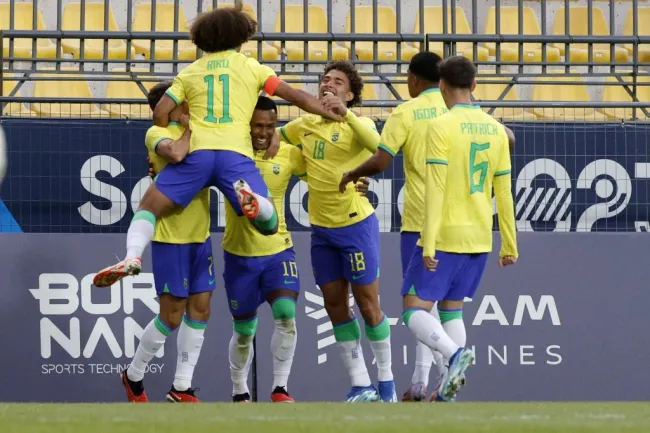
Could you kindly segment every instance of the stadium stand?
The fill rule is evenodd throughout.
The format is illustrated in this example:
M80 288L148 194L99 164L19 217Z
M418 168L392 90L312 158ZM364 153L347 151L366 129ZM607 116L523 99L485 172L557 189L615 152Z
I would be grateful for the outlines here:
M178 40L177 50L174 54L174 42L170 40L158 40L154 42L154 55L152 58L152 45L151 41L143 40L134 40L133 45L137 53L143 55L147 59L169 60L175 57L184 60L194 60L196 57L196 48L189 40ZM188 20L182 7L175 11L175 5L172 3L156 3L155 11L155 15L153 28L157 31L175 31L175 13L177 13L177 31L186 33L189 31ZM146 32L152 30L152 3L141 3L135 6L135 12L132 27L134 31Z
M11 3L0 3L0 30L14 29L19 30L46 30L45 22L42 13L39 9L34 10L33 3L14 3L14 19L13 23L10 22L11 14ZM13 40L13 53L14 57L30 58L34 57L32 39L17 38ZM38 58L47 58L51 59L56 57L56 46L48 39L41 38L37 40L37 44L36 53ZM8 38L3 38L3 57L8 57L12 46ZM34 27L34 12L36 12L36 24Z

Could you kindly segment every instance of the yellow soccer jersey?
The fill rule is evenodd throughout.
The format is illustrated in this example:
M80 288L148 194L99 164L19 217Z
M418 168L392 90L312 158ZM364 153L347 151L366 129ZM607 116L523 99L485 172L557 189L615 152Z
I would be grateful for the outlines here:
M305 175L305 162L299 148L281 142L280 150L272 160L263 160L265 150L255 152L254 157L256 165L259 169L272 196L278 216L278 233L267 237L259 233L248 220L245 216L238 216L230 204L226 201L226 225L222 245L223 249L232 254L249 257L258 256L267 256L281 252L292 246L292 240L286 224L284 207L286 191L292 174L301 177Z
M173 212L157 221L153 241L175 244L202 243L210 236L210 214L209 187L199 192L186 208L178 207ZM179 123L170 122L167 128L153 126L146 132L145 143L149 157L155 172L159 173L166 165L167 161L156 153L156 147L161 141L166 139L177 140L182 136L185 130Z
M422 92L415 98L396 107L384 125L379 146L394 157L403 148L405 184L401 231L420 232L424 221L424 215L422 211L424 206L426 143L426 126L429 121L447 112L448 110L438 88L432 88Z
M259 63L255 60L233 50L207 54L184 69L177 75L171 88L165 93L178 104L186 100L189 104L191 137L190 151L205 149L234 151L252 158L253 153L250 135L250 120L260 92L263 88L272 95L274 90L273 84L278 80L272 69ZM276 78L266 83L270 77Z
M425 256L433 256L436 250L455 253L476 253L491 252L492 246L493 210L491 198L494 184L502 241L500 256L518 256L517 250L513 199L511 189L511 166L508 136L503 126L477 106L457 104L446 114L430 122L428 126L425 223L423 228L421 243Z
M334 122L316 115L306 115L287 124L281 128L281 137L291 144L301 147L306 163L309 190L308 207L310 223L319 226L331 228L348 226L364 219L375 212L368 198L357 193L354 186L351 182L344 193L340 193L339 186L343 173L356 167L372 155L357 139L350 126L346 123ZM368 118L360 118L368 127L377 130L374 122Z

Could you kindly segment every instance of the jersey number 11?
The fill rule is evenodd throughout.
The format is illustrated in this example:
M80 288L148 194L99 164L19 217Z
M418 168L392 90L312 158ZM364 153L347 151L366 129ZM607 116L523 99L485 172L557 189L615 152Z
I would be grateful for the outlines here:
M229 83L229 74L221 74L218 78L220 83L222 83L222 98L223 104L222 111L223 115L218 119L215 117L214 110L215 79L214 75L208 75L204 76L204 81L207 85L207 114L204 118L204 121L211 123L230 123L233 121L229 112L229 98L230 94Z

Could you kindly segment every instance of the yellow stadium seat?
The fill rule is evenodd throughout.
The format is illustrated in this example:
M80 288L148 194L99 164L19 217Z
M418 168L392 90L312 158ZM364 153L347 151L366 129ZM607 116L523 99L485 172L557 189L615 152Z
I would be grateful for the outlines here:
M254 8L251 4L247 3L242 3L242 11L257 21L256 13ZM231 2L229 3L219 1L217 4L217 8L233 8L235 4ZM213 6L212 1L208 1L203 11L206 12L213 10Z
M278 120L293 120L301 116L301 111L298 107L291 105L278 105ZM305 86L303 82L297 80L301 80L300 76L287 75L283 75L279 77L283 80L287 81L291 80L295 82L287 82L290 86L296 89L305 90ZM284 101L283 99L275 96L271 97L276 101Z
M155 31L164 31L169 32L174 31L174 3L156 3ZM140 3L135 8L132 30L135 32L147 32L151 31L151 3ZM168 40L159 40L155 42L155 51L154 55L155 59L170 60L174 58L173 48L174 41ZM196 57L196 47L188 40L178 40L178 53L177 58L183 60L194 60ZM137 53L144 55L145 58L151 59L151 40L134 40L133 45ZM181 3L181 5L178 10L178 31L188 33L189 29L186 16Z
M646 36L650 35L650 7L640 7L638 10L638 36ZM633 34L633 8L629 8L627 14L623 29L623 34L628 36ZM642 44L644 45L639 45L638 52L639 57L638 62L650 62L650 44ZM628 52L630 56L633 56L633 44L625 44L624 47Z
M375 101L380 100L377 93L375 84L366 83L363 88L361 98L362 96L362 103L361 107L353 107L352 110L359 116L369 117L373 119L385 119L389 113L380 107L370 107L364 106L365 102L370 101Z
M52 72L43 72L39 71L34 77L57 77L57 81L34 80L34 92L33 96L36 98L93 98L88 82L84 80L71 80L61 79L62 75ZM94 103L71 103L59 102L55 103L43 102L31 103L31 110L35 112L42 117L108 117L109 114L101 110ZM67 74L64 76L72 78L77 77L83 77L79 74ZM63 68L61 69L70 71L74 69Z
M304 22L305 11L302 5L287 5L285 8L285 33L305 33ZM320 6L309 6L307 11L308 17L308 31L311 33L327 33L327 15L325 9ZM328 43L324 41L314 41L308 43L308 60L328 60ZM304 60L304 43L299 41L288 41L284 43L288 60ZM345 48L332 43L332 59L348 59L348 50ZM281 32L281 15L279 10L276 16L274 32ZM280 52L282 48L281 42L275 41L273 46Z
M584 84L533 84L533 95L531 100L536 101L549 101L558 102L558 107L548 108L532 108L533 113L541 119L549 120L570 121L606 121L607 117L591 108L575 108L561 107L561 102L582 102L590 100L587 88L583 78L579 76L570 77L566 76L546 76L536 78L537 83L545 82L575 82Z
M395 90L401 98L401 100L407 101L411 99L408 89L408 85L405 83L392 83L392 85ZM389 99L392 100L398 100L398 99L394 97L394 96L390 90L389 91Z
M14 2L14 30L33 30L33 4L25 2ZM48 39L37 39L37 58L56 58L56 45ZM32 39L14 39L14 56L28 58L33 57L32 46ZM0 3L0 30L10 30L10 3ZM37 9L37 17L36 30L46 30L44 19L41 11ZM9 56L10 50L10 38L4 38L3 45L3 56Z
M569 25L569 29L565 32L565 7L560 7L557 11L554 18L553 35L562 35L569 34L573 36L580 35L588 35L588 6L573 6L570 8ZM609 36L610 34L603 10L597 7L592 7L592 35L597 36ZM570 60L573 62L587 62L589 53L588 50L588 44L575 43L570 45ZM610 45L601 43L599 44L593 44L593 62L610 62ZM615 47L615 61L620 62L626 62L628 59L628 52L623 48ZM554 43L553 46L559 49L562 55L565 55L565 43Z
M93 31L104 31L104 3L96 3L86 2L85 9L84 30ZM67 30L76 31L80 30L81 3L67 3L63 10L62 29ZM84 41L84 58L91 59L101 59L105 58L104 51L104 40L94 39L88 39ZM126 59L126 44L124 40L112 39L108 41L108 59ZM62 45L64 53L70 53L76 58L80 58L80 40L72 39L62 39ZM112 9L109 8L108 25L108 31L120 31ZM135 50L131 46L131 58L135 58Z
M633 100L622 85L604 85L603 90L602 102L632 102ZM616 108L602 108L598 110L612 120L628 120L633 119L634 109L618 107ZM650 77L644 76L637 77L637 82L644 83L648 85L640 85L636 87L636 95L638 100L642 102L646 102L650 101ZM648 118L641 109L636 109L636 115L637 119L648 120ZM629 90L633 90L631 76L622 77L623 82L627 83ZM610 76L605 81L615 83L619 82L616 78ZM646 106L646 111L650 111Z
M116 99L127 99L146 98L137 83L137 79L152 78L152 76L149 69L139 68L131 68L132 73L137 74L132 81L109 81L106 83L105 98ZM153 113L147 103L139 104L111 103L102 105L102 109L110 113L111 117L116 117L134 119L143 118L150 119ZM148 91L162 79L157 81L140 81L144 88ZM117 68L110 71L114 73L122 72L126 74L125 68Z
M35 116L35 113L28 109L23 103L17 102L9 102L2 110L2 115L7 116L24 117L28 117ZM4 76L3 83L3 96L9 96L14 89L18 83L18 81L9 78L13 78L8 74ZM18 97L22 96L20 90L13 96Z
M383 34L387 33L392 34L397 33L396 16L395 11L390 6L378 6L377 13L377 34ZM357 6L355 9L355 33L373 33L373 26L374 12L372 6ZM377 60L388 61L398 60L397 53L397 43L393 42L379 42L377 51L378 55ZM358 58L365 61L373 60L374 56L374 43L366 41L364 42L355 42L355 53ZM401 44L401 60L408 60L414 56L419 50L407 44ZM345 33L351 33L351 16L348 12L345 29ZM352 45L351 42L345 41L344 46L351 50Z
M483 83L477 85L472 95L479 106L482 101L497 101L507 86L506 84L496 83ZM533 121L537 119L534 114L527 112L521 107L496 107L491 114L494 118L506 121ZM503 98L502 101L520 101L518 94L517 86L512 86ZM489 112L491 107L482 107L485 112ZM479 80L481 79L479 75Z
M519 34L518 6L502 6L500 9L500 27L499 34L503 34L514 35ZM523 26L522 33L526 35L541 35L541 30L535 12L531 7L525 6L522 11L523 19ZM521 61L530 62L542 62L542 44L538 43L523 43L523 57ZM501 51L501 61L514 62L519 61L519 45L515 43L506 43L500 45ZM488 11L485 34L496 34L496 6L491 6ZM551 62L556 62L560 61L560 49L549 46L546 47L546 61ZM487 43L484 45L488 48L490 55L496 56L497 46L495 43Z
M426 6L424 9L424 33L443 33L443 10L442 6ZM455 34L472 34L466 15L461 7L456 7L455 16L456 14ZM473 60L473 44L469 42L460 42L456 44L456 54L464 56ZM430 42L429 47L429 51L434 52L443 58L444 46L442 42ZM487 61L489 57L488 51L485 47L477 46L477 61ZM451 7L447 7L447 33L452 34L452 20ZM414 33L420 33L420 10L417 11L415 21L415 28Z

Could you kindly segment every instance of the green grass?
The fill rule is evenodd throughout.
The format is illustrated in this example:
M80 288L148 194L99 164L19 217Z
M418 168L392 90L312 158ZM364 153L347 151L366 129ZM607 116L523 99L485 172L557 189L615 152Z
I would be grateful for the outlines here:
M475 403L431 404L427 403L385 404L308 403L286 404L257 403L247 404L219 403L179 404L0 404L0 431L8 433L150 433L224 433L228 432L247 433L286 433L299 432L322 433L404 432L497 433L562 432L650 432L650 403Z

